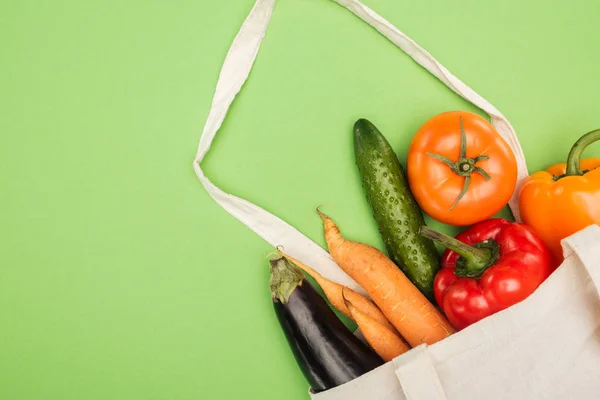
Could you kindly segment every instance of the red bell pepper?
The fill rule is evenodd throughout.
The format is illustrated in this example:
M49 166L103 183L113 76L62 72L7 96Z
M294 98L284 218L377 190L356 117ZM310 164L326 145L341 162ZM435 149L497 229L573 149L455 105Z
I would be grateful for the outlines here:
M472 226L453 238L425 227L421 228L421 234L439 243L447 248L441 259L441 268L434 279L434 293L437 301L449 320L458 331L484 318L519 302L526 298L549 276L556 266L550 250L531 228L523 224L510 222L504 219L497 218L483 221Z

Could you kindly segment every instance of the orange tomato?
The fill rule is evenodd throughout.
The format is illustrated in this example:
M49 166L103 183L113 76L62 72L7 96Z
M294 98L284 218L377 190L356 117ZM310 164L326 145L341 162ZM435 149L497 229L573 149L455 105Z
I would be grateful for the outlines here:
M414 197L424 212L440 222L458 226L470 225L488 218L500 211L508 202L515 189L517 181L517 165L515 156L507 143L489 122L477 115L469 112L457 111L439 114L427 121L414 136L408 152L407 169L409 184Z

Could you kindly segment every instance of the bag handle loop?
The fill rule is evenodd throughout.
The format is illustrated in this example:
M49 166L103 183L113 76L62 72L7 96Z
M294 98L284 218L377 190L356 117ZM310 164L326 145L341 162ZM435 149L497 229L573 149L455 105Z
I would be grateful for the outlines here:
M393 360L396 375L400 383L403 392L407 400L447 400L446 396L436 371L427 353L427 346L423 344L412 349L408 352L398 357Z
M224 209L274 246L283 245L287 254L314 268L327 278L365 294L364 290L337 266L328 253L293 227L276 216L245 200L222 191L206 177L200 165L225 117L234 98L241 89L249 74L264 36L275 5L275 0L257 0L253 8L236 36L223 64L219 77L210 111L201 136L197 154L192 165L198 178L212 198Z
M193 163L196 174L207 191L219 205L263 238L273 246L282 245L288 254L309 265L325 277L329 279L364 293L360 287L336 265L327 252L293 227L274 215L243 199L224 192L211 182L203 173L201 163L222 123L233 100L246 80L249 74L268 26L276 0L257 0L252 10L242 26L227 55L219 77L210 111L201 136L197 154ZM513 150L517 160L519 182L528 175L523 153L513 128L508 121L495 107L453 75L427 52L394 26L358 0L333 0L349 10L373 27L395 44L455 92L489 114L492 124ZM509 203L515 217L519 221L518 196L519 184Z
M600 243L600 227L597 225L592 225L562 240L563 253L566 260L569 256L574 256L578 257L590 278L593 285L600 296L600 266L598 265L600 261L600 246L597 244Z

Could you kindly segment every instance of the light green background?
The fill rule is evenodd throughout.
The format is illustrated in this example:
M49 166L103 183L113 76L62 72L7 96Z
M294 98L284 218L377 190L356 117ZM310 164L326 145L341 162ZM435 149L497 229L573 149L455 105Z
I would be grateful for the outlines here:
M267 287L267 244L211 201L190 168L219 70L229 46L254 1L0 0L0 398L8 400L207 399L306 399L307 386L293 359L274 316ZM327 0L280 0L251 77L235 103L205 163L206 172L217 184L274 212L323 245L321 226L313 208L323 203L350 238L382 246L361 191L352 160L351 127L354 120L366 116L380 127L403 159L413 132L429 117L443 111L471 108L386 40L342 8ZM368 4L405 31L505 114L518 131L531 170L565 159L570 144L580 135L600 125L598 105L600 46L597 24L600 2L589 0L561 2L506 0L501 2L429 0L425 1L367 0ZM600 155L600 145L588 154Z

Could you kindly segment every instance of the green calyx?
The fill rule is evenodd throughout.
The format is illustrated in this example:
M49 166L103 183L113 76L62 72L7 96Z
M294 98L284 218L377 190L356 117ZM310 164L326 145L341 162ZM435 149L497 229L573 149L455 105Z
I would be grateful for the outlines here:
M483 256L475 259L466 257L462 255L458 258L454 272L456 276L463 277L474 278L479 279L485 270L496 263L499 257L499 244L493 239L488 239L486 240L472 245L472 247L481 251Z
M499 257L499 246L497 242L491 238L473 245L469 245L449 236L422 225L419 233L423 236L428 238L457 253L460 255L456 263L454 274L459 277L473 278L477 279L481 277L485 270L496 263Z
M296 288L302 284L304 277L300 269L283 257L278 257L278 258L270 260L270 280L269 285L273 301L277 301L283 304L287 303L291 295Z
M580 165L581 157L585 149L591 144L599 140L600 140L600 129L589 132L582 136L574 145L571 149L567 161L567 166L565 175L557 178L557 180L564 176L579 176L584 175L587 171L582 171Z
M481 155L474 158L467 158L467 141L462 116L459 118L461 134L461 142L459 158L455 161L441 155L427 152L426 154L444 163L456 174L465 178L462 190L457 198L450 208L451 211L457 205L467 192L471 181L471 175L474 173L478 173L483 176L486 180L490 180L491 178L485 170L477 166L478 162L489 159L489 156Z

